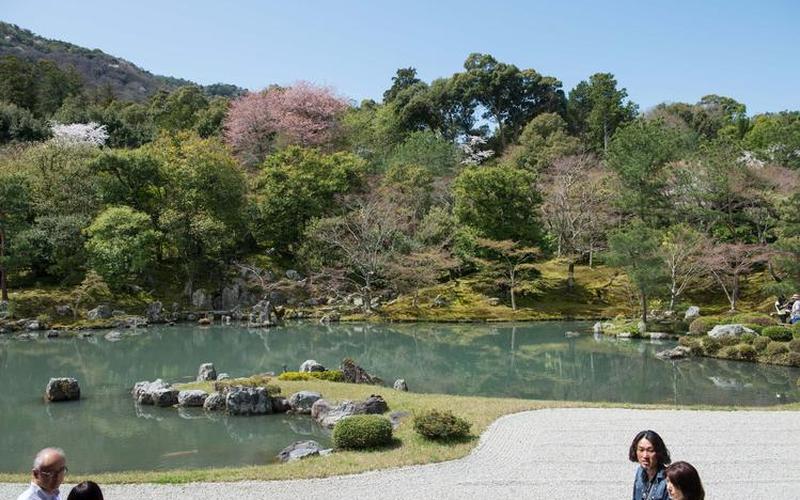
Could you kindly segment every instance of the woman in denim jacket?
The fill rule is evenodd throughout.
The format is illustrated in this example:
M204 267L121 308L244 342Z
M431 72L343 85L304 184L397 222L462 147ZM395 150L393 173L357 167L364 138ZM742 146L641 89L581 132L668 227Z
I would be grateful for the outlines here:
M652 430L646 430L637 434L632 443L629 450L629 460L639 464L635 477L632 500L669 500L665 468L671 461L669 452L660 436Z

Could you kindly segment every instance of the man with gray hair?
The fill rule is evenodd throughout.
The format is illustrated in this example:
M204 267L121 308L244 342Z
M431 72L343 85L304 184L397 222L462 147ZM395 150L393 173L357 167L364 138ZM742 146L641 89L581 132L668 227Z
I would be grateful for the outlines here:
M45 448L38 452L33 462L32 475L32 480L28 489L19 496L17 500L61 500L59 489L68 470L66 466L66 459L63 450L56 448Z

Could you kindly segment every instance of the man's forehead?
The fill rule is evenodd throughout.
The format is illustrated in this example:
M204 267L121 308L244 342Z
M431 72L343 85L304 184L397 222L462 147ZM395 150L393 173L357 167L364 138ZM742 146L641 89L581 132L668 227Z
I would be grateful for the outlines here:
M65 461L65 457L61 454L55 451L53 452L47 453L42 456L42 467L50 467L48 466L63 464Z

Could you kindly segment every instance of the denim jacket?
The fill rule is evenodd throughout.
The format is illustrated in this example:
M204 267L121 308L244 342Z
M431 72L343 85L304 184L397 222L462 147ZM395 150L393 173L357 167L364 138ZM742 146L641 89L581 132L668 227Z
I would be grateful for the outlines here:
M646 500L669 500L667 489L665 468L661 467L654 478L652 487L649 491L650 496L647 497ZM645 500L645 493L648 491L649 483L646 470L639 465L636 472L634 484L632 500Z

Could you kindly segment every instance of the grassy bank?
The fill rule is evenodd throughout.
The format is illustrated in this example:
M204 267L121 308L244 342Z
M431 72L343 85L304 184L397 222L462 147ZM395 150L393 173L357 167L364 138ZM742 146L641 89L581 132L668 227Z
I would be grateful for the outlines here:
M269 480L316 478L410 465L430 463L456 459L466 455L478 444L478 437L494 421L501 416L521 411L548 408L581 407L616 407L654 409L675 408L670 406L523 400L519 399L453 396L437 394L423 394L399 392L392 389L315 380L311 381L274 381L286 396L300 390L319 391L327 400L362 399L379 392L387 401L391 411L413 412L429 409L449 410L472 423L472 438L462 442L444 444L426 440L415 433L411 417L405 418L395 432L396 444L390 448L364 452L338 452L326 457L314 457L297 462L282 464L277 463L255 466L193 470L153 471L133 471L68 477L70 482L92 479L101 483L183 483L201 481ZM0 474L0 482L28 482L28 476L21 474ZM770 408L800 410L800 403ZM735 408L692 406L687 409L710 409L731 410ZM210 390L210 384L193 384L193 386ZM229 417L234 418L278 418L274 417Z

